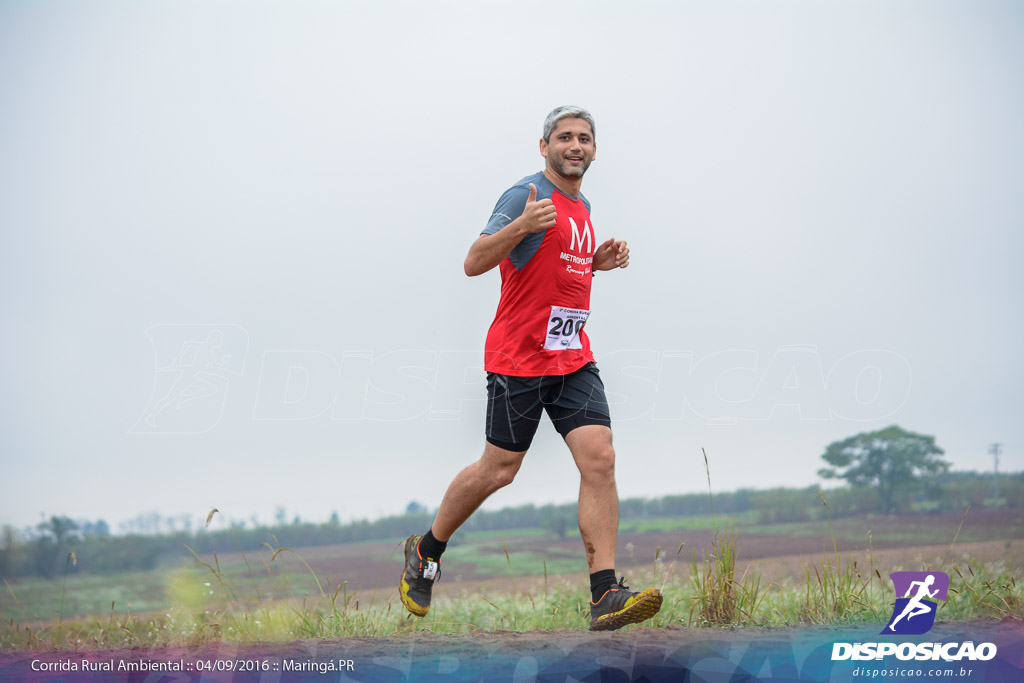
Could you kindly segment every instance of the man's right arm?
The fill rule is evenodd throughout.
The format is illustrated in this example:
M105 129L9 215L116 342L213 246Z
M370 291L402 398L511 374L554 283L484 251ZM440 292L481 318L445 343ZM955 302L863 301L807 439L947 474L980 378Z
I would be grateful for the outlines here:
M528 197L521 215L493 234L482 234L471 246L464 263L464 270L468 276L475 276L486 272L501 263L526 235L541 232L555 225L557 214L551 198L536 201L537 191L535 186L531 183Z

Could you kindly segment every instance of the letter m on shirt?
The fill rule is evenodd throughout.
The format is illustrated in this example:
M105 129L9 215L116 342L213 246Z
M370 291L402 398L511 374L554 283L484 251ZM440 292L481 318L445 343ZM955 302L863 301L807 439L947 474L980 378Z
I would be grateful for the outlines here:
M585 221L582 234L581 234L577 225L573 218L569 216L569 221L572 232L570 250L577 251L577 244L579 244L579 251L586 254L593 253L593 240L592 231L588 221ZM586 250L583 249L584 241L586 239Z

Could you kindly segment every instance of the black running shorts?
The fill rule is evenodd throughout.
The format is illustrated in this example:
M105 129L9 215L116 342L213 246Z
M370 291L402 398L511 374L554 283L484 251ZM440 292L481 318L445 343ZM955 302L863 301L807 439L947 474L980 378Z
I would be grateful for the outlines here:
M516 452L528 450L538 427L543 410L547 412L557 431L564 439L568 433L577 427L588 425L610 426L610 412L602 381L595 363L591 362L569 375L538 377L516 377L487 372L488 398L486 420L486 440L495 446Z

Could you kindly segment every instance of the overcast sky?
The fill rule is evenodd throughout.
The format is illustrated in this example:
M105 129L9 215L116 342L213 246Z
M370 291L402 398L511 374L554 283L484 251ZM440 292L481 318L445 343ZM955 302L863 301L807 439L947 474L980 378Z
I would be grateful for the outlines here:
M499 274L466 278L461 262L504 189L543 166L536 146L545 114L560 103L586 106L596 118L597 157L584 182L597 237L628 240L632 266L595 278L589 332L613 406L620 496L651 496L707 490L701 448L708 450L714 490L812 485L829 442L893 424L935 437L955 469L991 469L990 443L1003 443L1000 471L1024 470L1024 303L1024 125L1024 5L1018 2L334 2L1 2L0 9L0 450L0 523L24 527L54 513L118 523L146 512L201 517L214 505L231 518L270 521L279 507L310 520L368 518L401 512L412 499L435 508L453 475L483 451L483 341L498 299ZM492 497L487 506L574 501L579 476L554 428L544 424L516 482Z

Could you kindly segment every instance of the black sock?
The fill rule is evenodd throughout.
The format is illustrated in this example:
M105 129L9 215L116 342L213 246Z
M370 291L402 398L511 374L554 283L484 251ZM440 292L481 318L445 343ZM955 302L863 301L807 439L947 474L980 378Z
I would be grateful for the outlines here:
M434 561L438 561L445 550L447 546L447 541L443 542L435 538L431 528L422 538L419 545L420 554L424 558L429 558Z
M590 574L590 582L593 602L598 602L609 589L616 584L615 573L614 567L611 569L601 570L594 573Z

